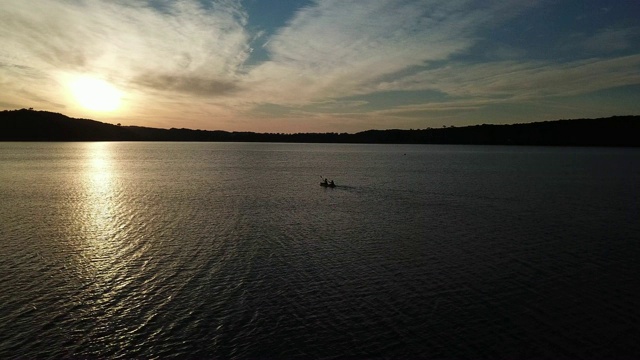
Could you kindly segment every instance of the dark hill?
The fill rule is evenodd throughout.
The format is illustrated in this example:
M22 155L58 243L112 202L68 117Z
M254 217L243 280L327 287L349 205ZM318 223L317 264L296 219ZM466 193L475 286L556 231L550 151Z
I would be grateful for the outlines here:
M253 142L342 143L402 143L425 144L483 144L508 145L598 146L640 146L640 116L619 116L597 119L562 120L510 125L483 125L416 130L369 130L353 134L343 133L307 133L285 134L194 130L188 129L165 129L130 126L119 126L86 119L74 119L58 113L22 109L0 112L0 141L220 141Z
M0 112L0 141L105 141L128 140L137 140L128 129L118 126L87 119L74 119L58 113L23 109L19 110Z

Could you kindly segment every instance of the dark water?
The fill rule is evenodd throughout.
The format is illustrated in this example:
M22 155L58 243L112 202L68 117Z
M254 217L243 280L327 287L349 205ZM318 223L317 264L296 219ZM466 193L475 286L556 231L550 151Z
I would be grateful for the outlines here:
M0 358L295 358L370 357L408 358L630 358L640 356L640 150L628 149L507 147L173 143L0 143ZM333 190L317 186L322 176L335 179L338 187Z

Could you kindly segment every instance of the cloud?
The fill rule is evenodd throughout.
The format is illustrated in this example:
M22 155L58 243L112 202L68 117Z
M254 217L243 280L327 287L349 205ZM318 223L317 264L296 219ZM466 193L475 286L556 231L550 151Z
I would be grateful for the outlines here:
M560 64L549 62L525 62L505 61L476 64L460 63L452 63L436 69L427 70L393 81L381 84L379 91L408 90L437 90L455 98L467 98L472 97L490 100L497 99L523 100L551 96L561 96L582 94L604 89L636 84L640 83L640 74L637 70L640 65L640 54L610 59L595 58Z
M191 92L216 94L215 88L229 87L214 84L228 84L234 82L239 69L249 55L248 35L244 28L246 17L236 2L224 1L213 3L210 8L205 8L197 1L164 2L160 8L153 7L150 2L141 0L108 2L96 0L42 0L37 3L15 0L5 0L0 5L0 31L4 52L14 55L12 59L3 56L0 61L57 72L76 72L97 73L112 79L118 79L122 86L131 80L137 85L146 85L157 88L162 80L179 79L178 84L164 89L179 91L186 90L186 84L196 84ZM160 74L152 81L149 74ZM214 85L206 86L207 81Z
M585 36L577 35L577 39L574 38L575 44L592 53L609 53L617 51L629 49L634 44L640 41L640 28L628 28L620 29L606 28L589 37Z
M297 106L375 91L386 79L430 62L444 60L469 49L474 44L477 28L514 16L532 3L523 1L477 3L470 0L437 1L433 0L374 0L365 2L354 0L324 0L300 9L288 23L266 39L267 59L250 67L246 64L251 55L250 44L265 33L250 34L247 29L247 16L237 1L216 1L204 6L199 0L159 1L40 0L37 6L21 0L6 0L0 4L0 40L7 54L14 54L13 58L1 57L0 61L38 69L55 79L57 73L79 72L99 74L122 87L166 99L170 93L210 98L225 95L224 101L243 109L257 104L272 103Z
M442 60L471 46L471 30L483 17L483 10L471 11L467 8L469 1L456 0L447 2L425 1L354 1L328 0L300 10L288 25L272 36L266 46L271 59L251 70L249 79L268 100L299 104L315 100L356 94L385 76L429 61Z
M315 119L352 122L360 125L367 121L383 124L385 118L391 121L432 112L469 111L489 106L586 93L618 86L638 84L640 59L635 50L639 29L610 26L590 34L577 32L539 42L553 46L569 38L576 50L571 62L522 60L536 48L526 47L526 33L522 44L503 41L492 30L502 25L501 34L524 26L509 26L519 15L544 12L526 12L543 0L482 1L464 0L327 0L307 2L280 28L261 29L250 25L241 0L41 0L37 2L20 0L1 0L0 8L0 90L5 96L2 103L34 106L33 102L56 108L74 105L64 95L64 82L75 74L95 75L106 79L123 90L132 117L157 120L169 125L172 119L197 128L198 119L215 119L223 124L244 123L249 119L285 117L293 122ZM406 97L408 91L434 91L443 96L426 98ZM397 97L380 97L383 92L403 92ZM534 23L542 18L536 17L518 24Z
M507 4L498 1L478 2L463 0L437 1L430 0L402 1L386 0L368 1L346 0L317 1L311 6L301 9L291 21L272 36L266 46L271 58L250 71L247 81L253 89L249 98L297 106L328 99L369 93L388 77L394 77L415 67L447 59L469 50L477 41L477 31L481 28L498 24L516 15L538 2L532 1L512 1Z
M205 97L209 97L229 94L237 90L238 86L235 82L229 81L202 78L193 76L183 76L167 74L161 74L145 73L135 78L133 82L146 88L164 91L170 91L180 93L191 94Z

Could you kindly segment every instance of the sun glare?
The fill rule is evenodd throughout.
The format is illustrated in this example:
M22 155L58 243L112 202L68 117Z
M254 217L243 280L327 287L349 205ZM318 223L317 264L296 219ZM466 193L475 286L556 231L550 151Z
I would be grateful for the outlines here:
M121 92L111 84L101 79L87 76L83 76L72 80L69 84L70 89L72 94L78 103L83 107L89 110L103 112L109 112L117 110L120 106L121 100Z

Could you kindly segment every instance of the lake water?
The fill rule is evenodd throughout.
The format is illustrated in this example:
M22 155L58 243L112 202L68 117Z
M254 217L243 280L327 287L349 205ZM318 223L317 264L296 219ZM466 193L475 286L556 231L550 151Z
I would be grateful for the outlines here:
M640 149L463 146L209 143L105 143L0 143L0 358L374 358L630 358L640 356ZM335 180L338 187L331 189L318 186L322 176Z

